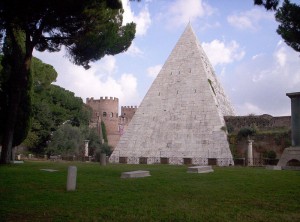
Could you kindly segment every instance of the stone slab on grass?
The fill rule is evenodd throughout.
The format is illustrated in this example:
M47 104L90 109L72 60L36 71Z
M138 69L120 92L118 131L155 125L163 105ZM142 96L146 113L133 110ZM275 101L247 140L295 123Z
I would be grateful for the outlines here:
M23 164L25 162L23 161L11 161L11 163L16 164Z
M50 172L55 172L59 170L49 169L41 169L39 170Z
M211 166L191 166L193 167L189 167L187 172L190 173L207 173L214 172L214 171Z
M282 167L281 166L273 165L267 165L266 168L268 170L282 170Z
M139 171L134 171L124 172L122 173L121 178L139 178L151 176L149 171L137 170Z

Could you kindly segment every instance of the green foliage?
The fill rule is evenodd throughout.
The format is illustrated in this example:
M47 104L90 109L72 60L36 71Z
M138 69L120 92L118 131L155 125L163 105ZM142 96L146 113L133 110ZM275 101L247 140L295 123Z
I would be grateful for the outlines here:
M50 139L48 146L45 151L49 155L55 155L72 156L74 155L79 156L83 155L84 144L84 140L89 140L89 155L94 155L97 150L102 149L102 146L100 138L95 129L92 129L86 126L80 127L73 126L68 123L66 123L61 126L55 131Z
M108 141L106 129L105 123L102 121L101 121L102 135L104 142L104 143L108 143Z
M212 82L209 78L208 81L212 90L215 95L216 95L214 88L212 85Z
M88 141L89 139L89 155L92 156L96 153L97 150L101 149L102 143L101 139L95 128L86 128L84 134L85 137Z
M290 3L290 1L288 0L284 0L282 5L278 8L279 2L279 0L254 0L254 4L263 6L268 10L272 10L276 11L275 16L276 20L279 24L278 29L277 27L277 32L284 40L286 44L292 47L295 51L300 52L300 15L299 17L300 11L300 6L294 3Z
M56 80L57 74L53 67L33 57L32 69L34 88L32 97L33 101L32 108L33 112L32 125L29 134L23 144L33 152L38 153L43 153L52 132L56 130L60 125L67 121L71 123L74 126L86 126L88 125L91 113L90 109L83 102L81 98L75 97L74 93L52 84L51 83Z
M272 159L276 159L276 155L277 156L275 151L271 150L269 151L264 151L263 153L263 157L266 158Z
M13 0L2 0L0 6L0 32L3 33L9 32L7 23L12 26L17 26L26 36L26 42L28 42L29 50L35 49L39 51L43 51L47 50L51 52L60 51L62 45L66 46L66 50L71 61L86 68L89 68L89 62L98 60L107 55L114 55L127 50L131 43L135 35L135 24L132 23L122 26L123 17L122 15L124 11L120 0L108 0L78 1L62 0L58 2L29 0L25 1Z
M257 130L254 128L250 128L247 127L245 128L240 129L239 133L238 131L238 137L240 138L245 137L243 138L248 138L254 136L256 134Z
M1 56L0 82L1 87L0 94L0 101L1 105L0 110L0 143L1 145L4 139L3 136L7 129L6 129L8 117L10 113L15 112L13 110L16 105L11 99L19 96L20 101L19 101L18 105L20 108L19 112L14 113L14 122L10 123L15 128L13 136L12 146L16 146L20 144L26 137L29 131L31 125L32 107L32 97L31 99L32 92L32 73L29 71L26 79L18 83L15 78L17 78L18 74L18 67L22 66L22 63L20 61L16 64L12 65L16 55L13 49L13 43L15 40L18 50L18 56L23 60L25 56L25 43L24 45L25 38L24 33L18 30L14 30L15 39L12 39L12 35L7 35L5 43L3 48L4 56ZM22 84L26 81L26 85Z
M278 27L277 32L284 40L286 44L293 48L295 51L300 52L300 6L289 2L288 0L284 0L283 4L278 10L275 15L277 22L279 22L280 23Z
M228 124L229 125L226 125L227 130L229 134L234 132L234 127L232 125Z
M102 143L101 149L101 153L105 153L108 157L109 156L112 154L112 146L111 146L106 143L104 143L103 145Z
M103 143L100 148L95 151L95 159L98 163L100 160L100 155L102 154L106 154L106 156L110 156L112 153L112 147L106 143Z
M56 130L51 138L51 141L48 146L45 152L49 155L63 155L67 156L76 155L80 155L82 151L81 149L83 144L84 138L79 128L73 126L69 124L64 124Z
M126 51L129 47L135 35L135 24L133 23L122 25L123 20L122 15L124 11L119 0L92 0L82 1L78 0L44 1L29 0L25 1L13 0L1 0L0 5L0 49L4 55L3 69L6 73L7 80L1 81L0 110L0 141L2 145L2 149L0 163L9 163L12 146L20 143L26 136L30 125L31 105L31 74L30 70L33 50L35 49L42 52L46 50L51 52L60 51L61 47L65 46L67 55L72 62L85 68L89 68L89 63L100 59L107 55L114 55ZM78 125L77 119L71 120Z
M254 0L254 4L258 5L262 5L263 6L268 10L276 10L277 7L279 3L279 0Z
M231 152L233 156L233 158L238 158L238 154L236 144L229 144L229 147Z

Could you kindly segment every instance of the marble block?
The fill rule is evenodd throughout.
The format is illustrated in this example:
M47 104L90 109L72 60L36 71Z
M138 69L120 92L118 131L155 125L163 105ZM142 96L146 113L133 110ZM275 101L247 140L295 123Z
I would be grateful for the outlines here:
M214 171L211 166L191 166L193 167L189 167L187 172L190 173L207 173L214 172Z
M145 171L139 170L137 171L123 172L121 176L121 178L138 178L151 176L149 171Z

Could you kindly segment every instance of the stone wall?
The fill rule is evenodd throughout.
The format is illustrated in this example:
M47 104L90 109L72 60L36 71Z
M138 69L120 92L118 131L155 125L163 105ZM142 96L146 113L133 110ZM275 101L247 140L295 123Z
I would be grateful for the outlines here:
M279 159L284 149L290 146L291 144L291 131L284 131L278 132L274 131L272 134L272 132L266 133L259 133L252 137L253 141L254 139L253 146L253 158L258 159L263 157L265 153L272 151L276 152L276 159ZM232 153L235 158L245 158L247 153L247 145L246 138L240 138L235 134L230 134L228 137L229 142Z
M286 116L274 117L270 115L266 114L262 115L258 115L260 116L255 115L243 116L226 116L224 117L226 124L227 128L232 128L234 132L238 132L241 128L253 127L257 127L260 130L264 131L278 129L287 129L287 130L291 129L291 118L290 116Z

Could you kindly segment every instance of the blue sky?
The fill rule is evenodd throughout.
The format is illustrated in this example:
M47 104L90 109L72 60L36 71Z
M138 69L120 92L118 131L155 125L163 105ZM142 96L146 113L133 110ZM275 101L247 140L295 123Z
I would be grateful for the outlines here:
M104 96L113 97L119 97L120 105L139 105L143 98L189 21L190 21L199 41L207 54L216 72L217 76L234 107L237 115L260 114L266 113L275 116L290 115L290 99L284 94L291 92L300 92L300 59L299 54L285 44L276 32L277 25L272 12L266 12L263 8L253 5L253 0L232 0L228 1L216 0L143 0L139 3L122 0L124 9L124 23L134 21L137 25L136 37L127 52L114 56L107 56L92 65L89 70L85 70L81 67L72 64L64 55L64 50L57 53L45 53L34 52L35 56L54 66L58 73L56 84L75 93L85 101L88 96L97 99ZM299 0L294 2L300 4Z

